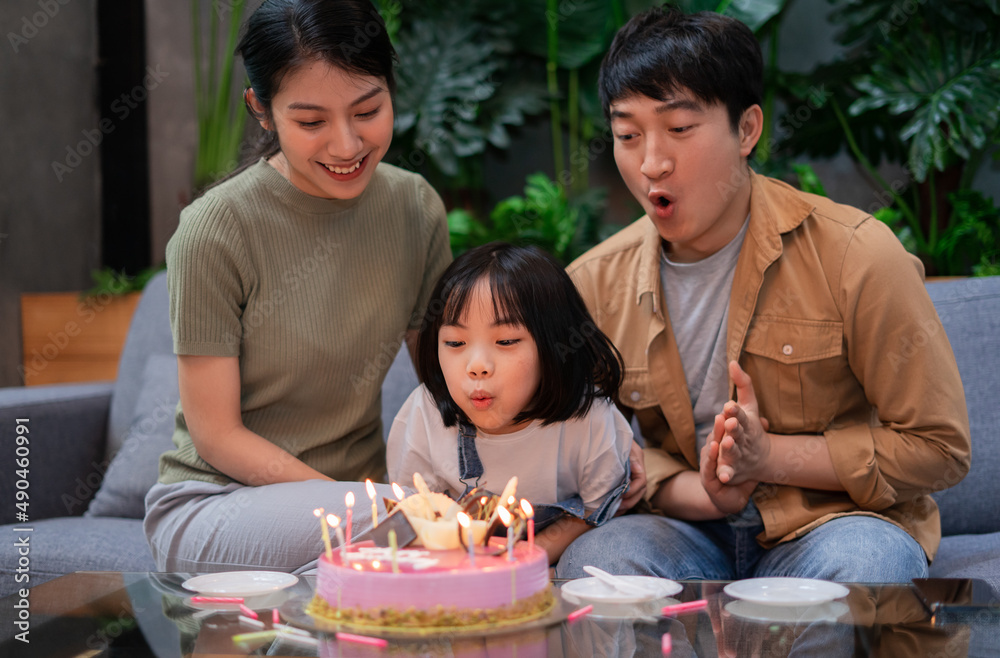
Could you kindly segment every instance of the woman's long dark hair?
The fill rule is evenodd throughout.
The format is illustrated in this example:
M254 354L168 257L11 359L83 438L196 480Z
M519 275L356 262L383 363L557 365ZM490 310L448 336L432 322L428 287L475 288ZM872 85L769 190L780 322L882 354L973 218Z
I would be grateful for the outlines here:
M301 65L315 61L321 61L350 73L384 79L391 94L395 92L394 66L396 55L382 18L369 0L265 0L247 20L237 51L242 57L251 88L263 112L259 114L246 102L247 110L255 122L266 119L272 122L271 105L285 77ZM240 167L226 178L230 178L262 158L270 158L280 150L277 133L271 130L264 132Z

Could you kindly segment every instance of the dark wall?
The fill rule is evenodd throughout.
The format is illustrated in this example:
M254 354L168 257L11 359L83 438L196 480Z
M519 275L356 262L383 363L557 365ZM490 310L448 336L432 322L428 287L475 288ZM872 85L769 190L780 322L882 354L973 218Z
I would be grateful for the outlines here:
M97 48L95 0L52 1L6 0L0 4L0 34L0 117L2 153L0 160L0 346L0 385L20 385L21 342L19 301L21 292L71 290L87 287L91 270L101 266L100 152L93 144L101 139L95 66Z

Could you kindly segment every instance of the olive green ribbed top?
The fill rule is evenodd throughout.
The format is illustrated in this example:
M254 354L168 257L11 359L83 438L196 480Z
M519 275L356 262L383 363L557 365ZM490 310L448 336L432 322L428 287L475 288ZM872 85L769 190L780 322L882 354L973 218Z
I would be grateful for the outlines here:
M380 413L380 388L406 330L419 327L430 292L451 258L445 210L439 197L421 176L381 163L364 193L352 200L330 200L309 196L296 188L264 160L209 191L182 212L179 227L166 248L174 349L177 354L239 357L242 419L246 427L281 447L319 471L339 480L383 479L386 465ZM179 404L173 450L160 457L160 482L171 483L192 479L224 484L233 481L200 458L194 447Z

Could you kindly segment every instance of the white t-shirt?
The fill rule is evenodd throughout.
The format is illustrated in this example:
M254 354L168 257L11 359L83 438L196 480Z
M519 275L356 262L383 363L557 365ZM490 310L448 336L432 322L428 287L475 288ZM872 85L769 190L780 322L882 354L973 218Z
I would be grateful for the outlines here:
M588 513L599 508L609 494L625 480L633 435L628 423L615 406L606 400L595 400L588 414L583 417L544 426L536 420L522 430L502 435L491 435L477 430L476 448L485 471L478 484L498 494L513 475L518 477L517 496L536 504L552 504L579 494ZM421 385L411 394L398 413L389 432L387 451L388 473L392 481L410 486L414 472L419 472L432 490L459 497L466 489L459 476L458 451L458 426L445 428L440 413L425 386Z

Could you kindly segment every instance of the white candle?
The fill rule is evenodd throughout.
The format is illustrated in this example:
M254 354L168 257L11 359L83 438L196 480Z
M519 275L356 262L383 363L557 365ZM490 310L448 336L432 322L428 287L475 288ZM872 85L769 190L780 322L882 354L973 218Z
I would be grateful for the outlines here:
M372 518L373 528L378 527L378 515L376 499L375 500L376 493L374 485L370 479L366 479L365 484L367 493L371 501L372 511Z
M346 514L346 540L348 548L352 539L352 524L353 506L355 502L355 498L353 492L349 491L345 496Z
M505 507L501 506L498 509L501 522L503 523L507 530L507 557L508 561L514 561L513 550L513 540L512 515Z
M320 518L322 537L325 549L325 554L328 560L332 560L332 551L327 523L326 519L324 517L324 508L318 508L313 510L314 515Z
M473 541L473 534L470 517L465 512L457 512L457 519L462 528L466 530L466 542L468 549L470 565L475 566L475 557Z
M398 558L398 550L396 530L390 529L388 533L388 540L390 545L392 569L393 573L399 573Z
M343 530L340 526L340 518L332 513L327 516L327 521L335 530L340 547L341 557L342 564L346 563L346 543Z

